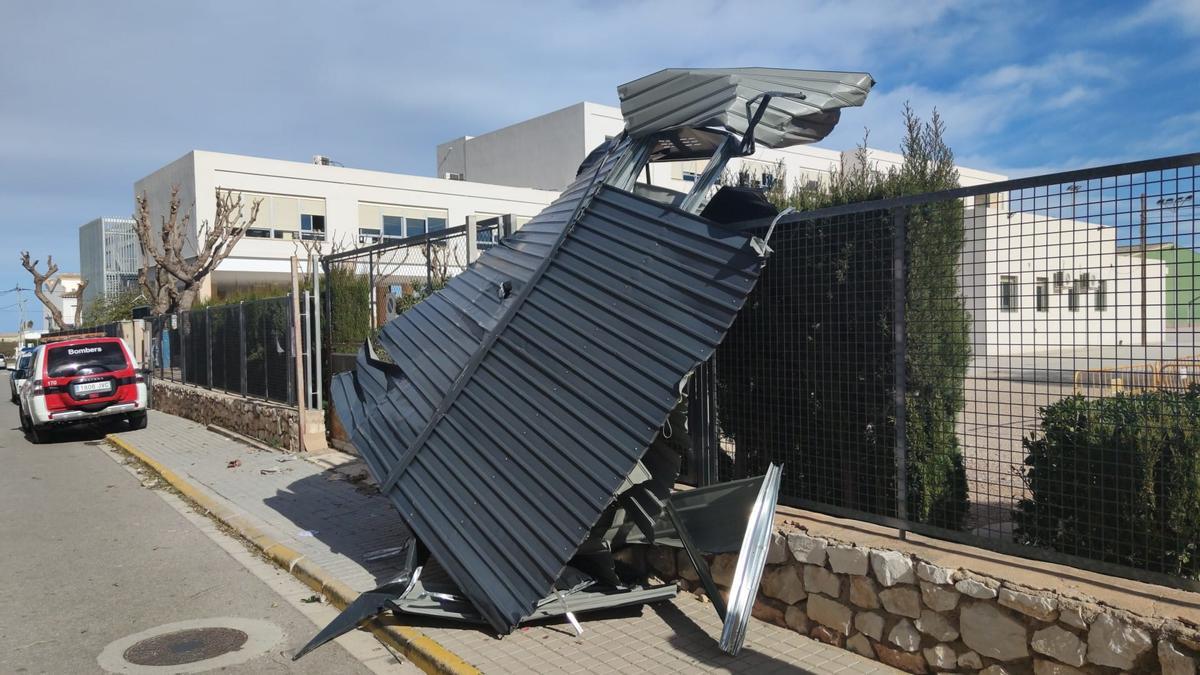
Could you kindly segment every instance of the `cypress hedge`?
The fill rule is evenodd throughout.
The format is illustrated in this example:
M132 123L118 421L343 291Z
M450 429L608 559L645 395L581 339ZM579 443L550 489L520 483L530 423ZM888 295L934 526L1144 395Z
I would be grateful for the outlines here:
M1024 479L1030 495L1014 509L1015 539L1021 543L1049 548L1065 553L1193 579L1200 578L1200 517L1200 391L1154 391L1093 399L1073 395L1042 408L1041 429L1023 440L1026 452Z
M890 211L883 209L777 227L770 242L773 252L760 280L717 354L719 423L723 434L736 440L738 462L746 473L760 472L770 460L785 464L784 491L789 496L886 515L896 515L895 408L894 404L892 300L893 219ZM962 203L954 200L912 209L907 218L906 370L908 517L918 521L960 530L968 509L966 476L955 430L955 418L964 406L964 379L969 358L969 319L954 276L963 242ZM792 206L801 211L957 187L957 174L938 113L926 124L906 107L902 167L887 172L871 169L864 142L855 165L835 172L817 187L777 187L768 195L779 207Z

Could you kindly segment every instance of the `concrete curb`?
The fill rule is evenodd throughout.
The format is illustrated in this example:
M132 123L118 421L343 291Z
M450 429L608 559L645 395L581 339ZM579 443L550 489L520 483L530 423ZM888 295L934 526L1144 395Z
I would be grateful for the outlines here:
M106 442L134 457L148 466L186 498L250 542L272 561L315 591L324 595L336 608L343 609L357 598L358 593L300 553L280 542L261 528L256 519L221 502L126 441L113 434L107 434ZM406 657L425 672L443 675L470 675L482 672L415 628L392 625L376 619L365 625L377 638Z

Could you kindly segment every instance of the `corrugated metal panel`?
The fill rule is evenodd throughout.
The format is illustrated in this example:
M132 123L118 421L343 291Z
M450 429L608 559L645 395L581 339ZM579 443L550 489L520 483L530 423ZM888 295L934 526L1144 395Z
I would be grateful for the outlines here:
M592 178L585 174L563 197L440 292L387 325L380 336L396 366L373 365L362 355L357 369L334 380L335 405L376 477L415 533L494 628L507 633L544 597L677 402L680 379L713 353L756 280L762 262L746 236L724 231L699 218L605 186L576 218L572 218ZM512 295L502 301L496 291L504 281L512 282Z
M746 102L767 91L803 95L803 100L773 96L754 134L756 142L775 148L819 141L830 133L840 118L840 108L862 105L875 82L869 74L861 73L762 68L737 68L733 69L666 69L620 86L618 90L627 132L635 138L663 130L690 127L718 126L743 135L748 126Z

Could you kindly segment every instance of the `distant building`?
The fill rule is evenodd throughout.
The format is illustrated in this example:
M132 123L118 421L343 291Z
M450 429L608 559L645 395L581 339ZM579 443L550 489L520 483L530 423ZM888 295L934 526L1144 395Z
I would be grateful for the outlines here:
M1086 221L1053 216L1043 211L1012 211L1007 193L977 196L968 202L964 212L964 240L958 286L972 315L971 340L973 358L1018 354L1133 346L1163 342L1165 293L1168 266L1158 261L1147 261L1145 268L1145 302L1142 295L1143 281L1141 259L1117 246L1118 229Z
M579 164L590 151L609 138L619 135L625 126L620 108L591 102L580 103L477 136L464 136L439 144L436 151L436 175L443 178L560 191L574 179ZM729 161L727 171L742 182L766 188L778 180L803 184L823 180L836 167L848 168L858 160L857 148L841 151L813 145L801 145L780 149L760 148L754 155ZM706 159L695 161L664 162L650 166L650 182L654 185L686 193L707 163ZM1004 180L1007 176L959 166L960 184L968 186ZM868 161L882 168L901 165L902 156L869 148Z
M80 285L82 278L80 274L74 273L60 273L54 277L58 282L51 291L48 287L48 294L52 302L61 313L64 325L63 327L74 327L76 307L80 300L74 296ZM50 309L39 303L43 311L43 317L42 326L44 331L52 331L57 329L53 322Z
M218 187L242 193L248 209L251 200L263 200L257 223L207 279L199 297L220 296L242 288L289 283L289 256L305 253L300 244L328 253L335 247L346 249L464 224L469 215L484 223L497 218L516 228L544 209L573 178L586 155L608 137L620 134L624 124L619 108L588 102L581 103L476 137L466 136L438 145L436 178L345 168L320 155L306 163L194 150L136 182L133 192L147 195L154 223L167 211L172 187L180 187L181 217L187 216L194 231L186 240L184 255L195 255L196 234L215 219L215 191ZM857 152L833 150L809 145L776 150L762 149L752 157L735 159L727 169L742 182L766 187L779 180L807 182L823 180L833 170L858 160ZM650 167L651 184L684 193L689 192L705 161L661 162ZM81 229L81 259L89 282L88 299L137 277L117 278L112 286L96 283L102 258L94 256L98 234L89 229L90 244L84 244L84 229L94 227L94 221ZM960 167L961 182L968 186L1005 179L1001 175ZM900 163L900 155L870 149L869 162L884 167Z
M140 263L140 247L134 227L134 221L126 218L105 218L93 220L79 227L80 276L88 282L82 297L86 309L100 298L110 298L137 286L137 274Z
M328 254L335 246L345 249L462 225L469 215L481 220L504 217L517 228L556 198L558 192L338 167L321 156L312 163L296 162L195 150L157 170L134 184L135 195L146 194L150 211L155 222L168 208L172 186L180 186L181 218L186 215L195 233L187 239L184 255L195 255L196 234L215 219L217 187L242 193L245 205L244 215L249 215L251 201L262 199L257 223L207 279L199 297L220 296L241 288L289 283L291 255L305 256L302 242Z
M1167 267L1167 280L1163 302L1165 306L1165 317L1169 327L1189 327L1200 323L1200 253L1193 249L1178 246L1168 243L1161 243L1146 246L1146 258L1162 262ZM1141 250L1138 245L1121 247L1122 253L1131 256L1141 256Z

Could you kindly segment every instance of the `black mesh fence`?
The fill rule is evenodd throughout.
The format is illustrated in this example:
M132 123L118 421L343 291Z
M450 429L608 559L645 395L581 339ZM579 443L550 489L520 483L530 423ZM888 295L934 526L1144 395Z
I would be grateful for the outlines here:
M1192 553L1200 530L1200 308L1200 253L1195 212L1200 155L1189 155L792 214L779 220L768 244L774 250L753 293L712 363L697 371L693 388L693 458L688 474L713 479L758 474L771 462L784 464L784 502L1010 552L1176 585L1193 586L1200 575L1200 557Z
M296 404L296 372L292 336L292 302L290 296L225 305L211 306L149 320L154 369L156 377L236 394L292 405Z
M511 218L495 217L473 223L475 234L473 240L468 237L467 225L402 239L391 240L322 258L324 272L322 284L327 364L330 375L353 368L354 356L366 340L375 336L381 326L409 307L443 286L446 280L464 270L473 258L469 250L473 244L476 253L498 244L514 225Z

